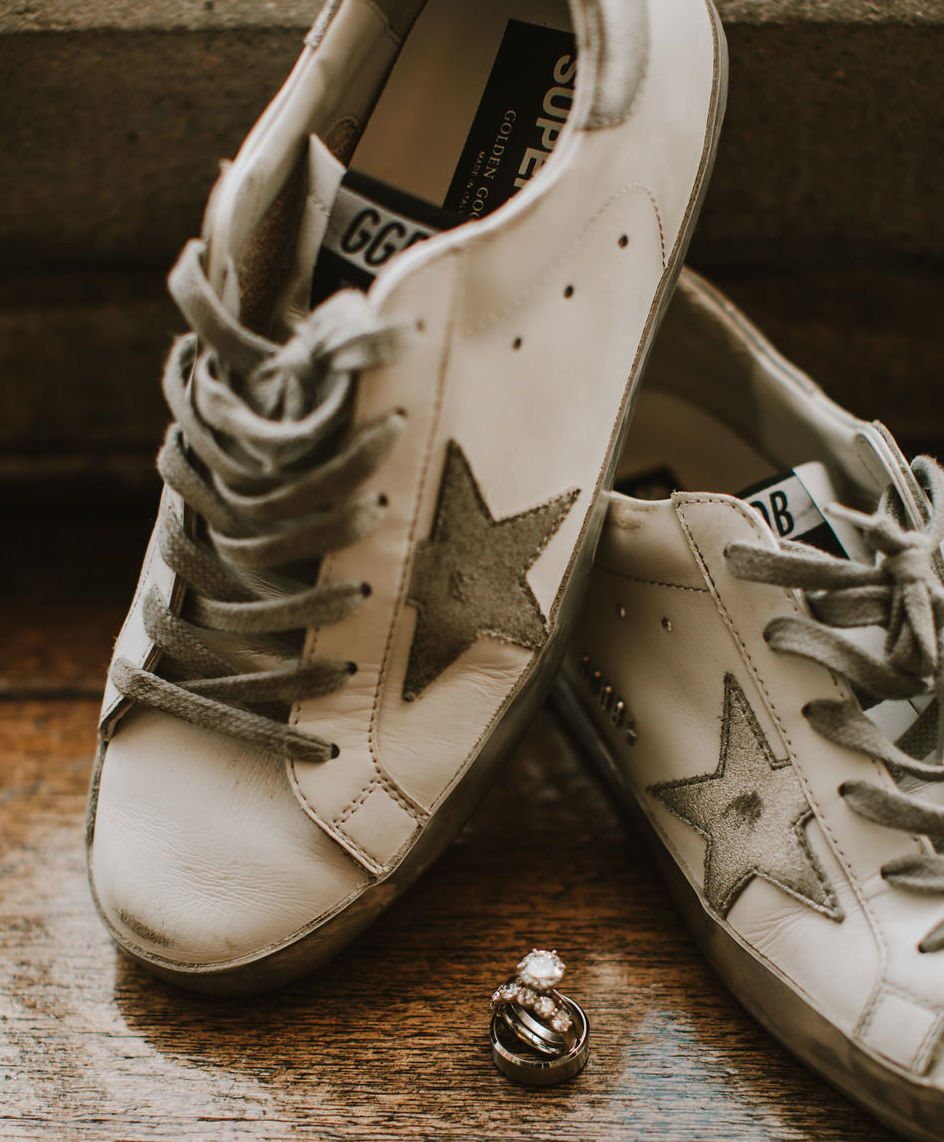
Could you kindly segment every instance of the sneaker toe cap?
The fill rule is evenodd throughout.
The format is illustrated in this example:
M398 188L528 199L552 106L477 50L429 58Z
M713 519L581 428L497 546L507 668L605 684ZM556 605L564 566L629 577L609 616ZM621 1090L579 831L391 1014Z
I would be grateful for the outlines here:
M118 942L135 954L198 970L266 955L340 909L366 886L367 874L302 810L289 784L283 759L153 711L129 713L108 747L100 779L89 858L91 882L97 901Z

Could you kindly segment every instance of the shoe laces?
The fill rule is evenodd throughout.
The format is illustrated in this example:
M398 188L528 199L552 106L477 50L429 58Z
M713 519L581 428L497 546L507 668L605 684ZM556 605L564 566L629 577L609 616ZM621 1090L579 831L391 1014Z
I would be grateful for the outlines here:
M916 893L944 894L944 807L905 788L944 782L944 663L942 659L942 628L944 624L944 584L941 545L944 535L944 471L931 457L917 457L911 466L926 496L926 518L920 527L908 527L900 498L889 486L872 515L834 505L829 512L859 529L874 560L870 563L837 557L800 543L783 541L778 551L748 542L731 543L724 554L735 577L803 591L810 614L775 617L765 628L764 639L777 651L809 659L846 678L856 696L847 700L819 700L808 703L802 712L815 730L830 741L873 757L886 766L896 785L890 789L865 780L847 780L838 791L854 812L882 826L926 837L935 851L901 857L885 864L880 871L887 883ZM872 703L929 696L931 700L899 741L893 743L864 712ZM870 627L885 629L882 655L873 655L839 632L843 629ZM920 952L944 949L944 919L918 943Z
M157 459L165 485L178 495L181 513L170 498L162 507L158 535L161 556L185 590L166 600L152 583L143 601L143 625L159 654L160 673L117 657L110 673L116 688L128 698L194 724L299 760L322 761L339 753L336 745L287 723L292 703L338 690L356 670L355 663L304 655L304 630L348 619L362 607L371 590L365 581L317 581L322 559L328 554L357 542L377 527L387 506L386 497L363 488L404 430L405 414L400 408L352 428L348 422L355 384L360 373L390 361L400 351L407 327L379 318L368 296L352 289L338 292L298 324L286 344L277 344L246 329L225 309L205 276L203 242L187 244L169 279L170 291L193 331L175 340L162 377L165 397L174 418Z

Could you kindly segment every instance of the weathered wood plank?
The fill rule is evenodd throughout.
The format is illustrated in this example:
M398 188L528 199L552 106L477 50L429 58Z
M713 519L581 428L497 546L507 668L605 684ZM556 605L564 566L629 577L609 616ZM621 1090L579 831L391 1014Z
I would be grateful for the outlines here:
M446 857L386 917L332 964L304 984L260 1001L222 1002L193 997L155 981L115 952L95 917L85 884L81 822L97 712L93 701L4 703L0 708L0 838L0 1139L362 1139L439 1138L606 1140L610 1139L879 1140L889 1135L777 1047L728 997L689 942L645 856L631 842L548 712L540 717L497 788ZM588 1071L567 1087L546 1091L518 1090L492 1068L487 1045L487 997L522 952L536 943L556 945L570 964L569 985L592 1019L593 1051Z
M728 996L689 941L647 859L630 838L549 711L536 721L502 781L439 864L371 930L319 974L290 990L258 1001L222 1002L191 996L152 979L116 952L96 918L85 882L83 831L85 795L95 745L96 699L27 701L12 696L25 680L47 695L67 684L94 692L133 586L149 521L21 518L6 524L15 544L0 570L0 673L9 695L0 708L0 1141L63 1139L69 1142L338 1139L603 1140L879 1142L890 1135L781 1050ZM567 1087L545 1091L516 1089L493 1070L487 1043L488 995L534 944L556 945L570 966L568 983L592 1020L592 1057L587 1071Z

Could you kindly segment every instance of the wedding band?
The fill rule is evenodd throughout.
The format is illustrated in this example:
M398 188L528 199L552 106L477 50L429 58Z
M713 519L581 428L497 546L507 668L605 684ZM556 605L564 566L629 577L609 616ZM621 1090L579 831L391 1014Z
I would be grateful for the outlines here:
M565 1032L559 1031L545 1023L530 1011L515 1002L511 1002L502 1009L504 1019L520 1036L534 1045L533 1039L538 1039L541 1045L536 1048L545 1053L561 1054L571 1049L576 1037L572 1021L569 1030ZM563 1006L563 997L558 993L554 993L559 1008Z
M531 1026L527 1024L522 1016L527 1014L521 1007L514 1011L510 1004L501 1007L496 1014L512 1032L518 1040L540 1054L555 1057L563 1053L567 1048L549 1042L536 1028L541 1026L537 1020L530 1020Z
M528 1086L549 1086L566 1081L579 1073L586 1064L589 1054L589 1024L585 1012L574 1000L562 995L561 1003L573 1021L575 1035L573 1044L569 1050L551 1055L540 1049L533 1049L521 1039L520 1028L511 1027L503 1016L503 1008L495 1011L492 1016L490 1030L493 1061L500 1072L512 1081Z

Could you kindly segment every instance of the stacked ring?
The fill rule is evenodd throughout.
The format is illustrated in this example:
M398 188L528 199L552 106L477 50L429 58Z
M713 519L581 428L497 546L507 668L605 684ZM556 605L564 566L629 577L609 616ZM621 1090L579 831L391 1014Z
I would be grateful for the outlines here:
M573 1077L585 1066L589 1052L589 1023L585 1013L576 1002L556 989L564 973L564 964L556 952L535 949L518 964L517 974L496 990L492 997L492 1018L490 1032L493 1059L500 1072L514 1081L535 1086L552 1085Z

